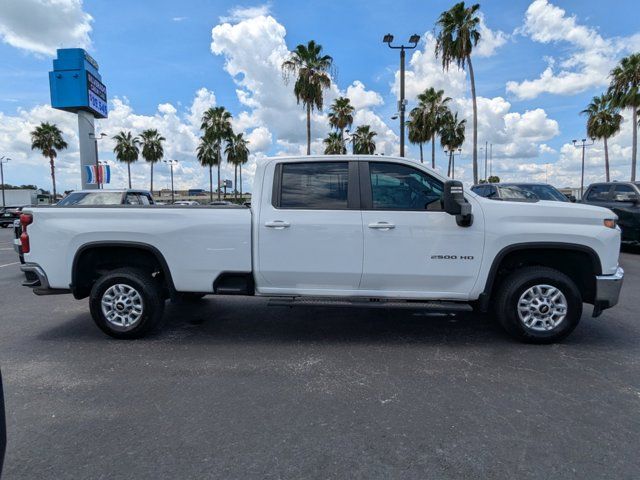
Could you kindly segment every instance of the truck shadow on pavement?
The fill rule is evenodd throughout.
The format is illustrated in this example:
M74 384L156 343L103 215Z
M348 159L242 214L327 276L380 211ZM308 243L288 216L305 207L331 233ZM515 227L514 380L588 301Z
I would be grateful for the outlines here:
M215 298L209 297L193 304L166 304L165 321L162 331L136 342L165 342L189 344L255 344L344 343L452 345L485 344L520 345L511 339L490 316L471 313L449 314L433 314L420 310L353 307L268 307L265 299ZM562 344L622 346L635 344L635 332L629 331L619 324L612 328L610 320L590 318L590 307L586 307L579 327ZM45 341L65 339L91 343L111 340L95 326L88 313L73 317L41 333L39 339Z

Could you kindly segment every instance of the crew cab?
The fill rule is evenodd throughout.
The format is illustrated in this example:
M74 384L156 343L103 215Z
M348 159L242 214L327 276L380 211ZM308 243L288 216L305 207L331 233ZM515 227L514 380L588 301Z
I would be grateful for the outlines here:
M38 280L30 284L36 294L71 293L77 299L89 298L90 312L99 329L116 338L138 338L160 327L167 298L187 300L207 295L257 295L270 298L271 305L343 304L382 307L404 307L446 311L493 311L508 333L525 342L548 343L564 338L578 325L584 303L592 304L594 317L617 303L624 273L618 264L620 234L615 215L607 209L563 202L497 202L463 190L461 182L447 179L423 165L404 158L344 155L340 156L278 157L260 161L255 172L252 206L120 206L95 208L90 206L30 208L22 215L22 246L26 263L21 269L36 273Z

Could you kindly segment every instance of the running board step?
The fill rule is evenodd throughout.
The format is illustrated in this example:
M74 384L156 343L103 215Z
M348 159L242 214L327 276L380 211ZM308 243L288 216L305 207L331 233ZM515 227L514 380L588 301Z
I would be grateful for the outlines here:
M350 299L342 298L308 297L271 297L268 303L269 306L289 307L320 306L357 307L382 308L398 308L421 309L443 312L472 312L472 307L467 303L463 302L429 301L418 301L387 299L351 298Z

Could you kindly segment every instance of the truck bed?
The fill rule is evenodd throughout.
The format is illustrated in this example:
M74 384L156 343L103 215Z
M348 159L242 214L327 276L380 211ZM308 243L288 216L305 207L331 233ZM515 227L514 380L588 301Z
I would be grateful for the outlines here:
M85 246L103 244L134 244L138 242L152 247L161 253L169 268L176 291L190 292L212 292L214 279L222 272L251 272L251 210L245 207L225 206L132 206L125 205L109 207L86 206L68 207L42 207L26 209L34 216L34 222L29 227L31 242L31 253L25 255L25 261L38 263L48 274L50 288L66 289L70 286L74 256Z

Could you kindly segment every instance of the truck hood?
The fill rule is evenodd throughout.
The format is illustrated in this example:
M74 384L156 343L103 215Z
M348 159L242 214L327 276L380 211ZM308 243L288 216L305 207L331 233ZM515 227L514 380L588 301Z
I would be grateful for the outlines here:
M502 201L480 198L478 200L484 212L490 216L498 216L503 220L516 219L522 222L525 218L533 222L572 224L596 223L601 225L603 219L617 219L617 215L607 208L577 203L549 201L542 200L537 202L524 202Z

